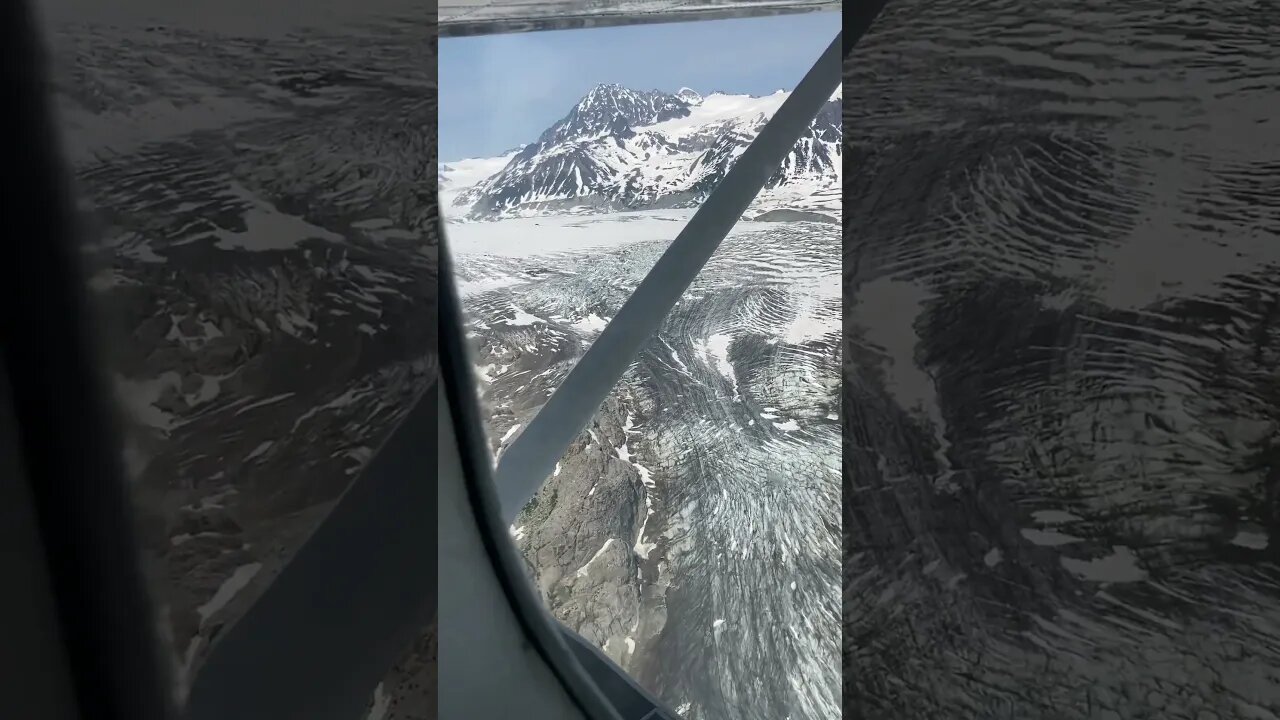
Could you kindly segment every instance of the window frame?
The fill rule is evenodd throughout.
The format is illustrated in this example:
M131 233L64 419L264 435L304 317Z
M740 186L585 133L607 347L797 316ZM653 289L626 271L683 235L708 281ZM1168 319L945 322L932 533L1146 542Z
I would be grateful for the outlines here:
M539 606L505 526L523 488L536 490L544 481L503 484L513 476L512 444L493 478L486 463L476 463L476 386L468 367L436 382L419 400L374 459L260 599L216 642L195 681L186 716L224 720L227 707L243 708L240 718L308 716L309 720L352 720L350 708L366 706L377 682L437 610L438 584L435 572L436 525L425 516L436 506L427 457L439 451L432 442L442 391L474 415L463 445L473 457L463 480L477 490L475 501L499 575L511 590L512 607L546 650L548 661L588 695L611 686L611 672L643 697L647 696L621 669L591 647L567 649L582 643ZM47 237L50 242L26 244L45 254L21 265L21 275L40 280L15 283L11 292L46 312L16 324L34 348L13 353L11 341L4 350L24 454L25 465L46 546L70 669L83 715L124 720L166 720L174 715L155 631L154 615L141 575L124 477L112 452L106 397L92 368L80 278L74 259L67 186L54 149L44 84L15 75L44 69L32 42L38 37L28 3L9 3L16 20L4 26L16 36L5 51L29 56L5 65L12 81L30 102L18 102L30 137L10 136L21 152L41 153L24 187L41 200L21 203L31 237ZM657 298L679 297L741 214L715 215L750 203L834 88L825 74L835 72L888 1L870 0L844 10L844 33L837 38L678 236L645 280ZM619 342L592 347L583 358L604 358L590 384L601 401L616 382L607 378L617 364L626 369L645 337L623 334L616 315L604 331ZM71 376L82 393L38 411L29 400L50 388L27 383L36 360L62 357L73 366L61 382ZM394 575L401 598L389 607L384 592L355 592L311 610L288 599L332 592L334 576L367 579L370 588ZM678 717L655 700L618 713L624 690L605 697L612 709L586 709L592 719L650 720ZM440 218L441 288L455 300L441 302L443 336L463 338L452 275L445 278L447 242ZM316 644L298 641L326 624L367 616L373 620L364 629ZM687 253L702 259L682 286L663 276ZM335 694L314 692L333 673L349 673L353 680ZM767 139L783 140L797 116L804 120L771 168L766 161L778 152ZM535 457L557 459L568 443L549 442ZM540 413L521 436L561 418ZM56 462L36 446L52 441L64 451ZM573 419L584 426L599 403L594 401L586 413L576 410ZM50 314L66 319L62 332L48 331ZM653 328L667 315L665 310L642 315ZM398 487L397 502L372 502ZM552 396L569 394L576 386L562 384ZM514 19L505 30L531 29ZM216 688L220 705L202 688ZM536 432L523 445L535 450ZM85 615L75 622L71 608Z

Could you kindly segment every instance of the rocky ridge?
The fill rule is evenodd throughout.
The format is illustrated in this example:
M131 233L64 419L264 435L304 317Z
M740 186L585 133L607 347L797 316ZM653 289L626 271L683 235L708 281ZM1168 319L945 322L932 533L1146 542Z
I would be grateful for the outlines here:
M616 85L600 85L592 89L566 116L548 128L537 140L513 152L499 171L456 192L456 198L446 210L458 218L474 220L545 214L611 212L642 209L695 207L703 201L787 96L785 90L763 97L715 93L704 97L691 90L682 94L636 91ZM762 203L786 201L794 203L839 185L840 167L839 97L826 104L767 184ZM445 188L454 183L451 172L441 171Z

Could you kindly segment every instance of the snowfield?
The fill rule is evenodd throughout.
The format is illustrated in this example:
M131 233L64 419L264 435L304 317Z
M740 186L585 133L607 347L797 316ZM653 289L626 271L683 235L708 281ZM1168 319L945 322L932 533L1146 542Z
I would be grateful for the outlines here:
M449 224L447 231L451 251L459 255L486 255L506 257L532 257L592 249L614 248L633 243L656 241L671 242L694 214L694 210L669 210L665 211L640 211L602 215L565 215L507 219L499 222ZM729 237L769 229L770 223L743 222L737 224Z

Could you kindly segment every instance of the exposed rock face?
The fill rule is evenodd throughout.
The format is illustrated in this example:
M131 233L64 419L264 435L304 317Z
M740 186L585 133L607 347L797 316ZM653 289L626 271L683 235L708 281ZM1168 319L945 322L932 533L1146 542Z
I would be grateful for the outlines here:
M645 510L643 488L634 466L619 458L614 449L627 441L622 429L625 414L618 400L608 400L590 429L573 444L560 464L560 474L552 478L516 522L520 545L547 604L555 615L590 641L603 648L616 662L624 662L626 653L620 651L638 624L640 603L639 560L631 548Z
M616 448L627 445L626 396L616 394L606 401L589 426L567 450L554 472L512 525L511 532L528 564L530 576L550 611L562 622L602 648L623 665L632 651L623 651L639 623L641 591L639 560L632 549L645 515L644 487L634 465L621 458ZM584 338L562 326L515 317L504 293L494 293L470 300L468 310L478 331L474 340L481 377L487 381L483 400L488 415L490 440L499 459L504 446L528 423L583 349Z
M590 90L566 116L545 131L536 141L521 150L521 154L532 155L540 145L548 145L569 140L594 137L602 133L617 133L631 127L649 125L667 120L688 116L691 103L688 99L656 91L637 91L614 84L600 84Z

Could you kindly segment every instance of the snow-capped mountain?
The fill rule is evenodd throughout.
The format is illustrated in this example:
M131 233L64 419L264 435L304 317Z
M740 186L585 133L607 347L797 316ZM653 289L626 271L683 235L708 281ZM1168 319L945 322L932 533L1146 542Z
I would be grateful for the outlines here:
M705 199L790 93L782 90L762 97L715 92L704 97L688 87L672 94L655 91L638 91L611 84L597 85L574 106L566 116L544 131L537 140L506 156L455 162L441 167L441 192L446 212L454 219L481 220L554 213L608 211L695 206ZM840 101L838 91L826 104L767 185L756 206L812 206L811 198L838 191L840 180Z

